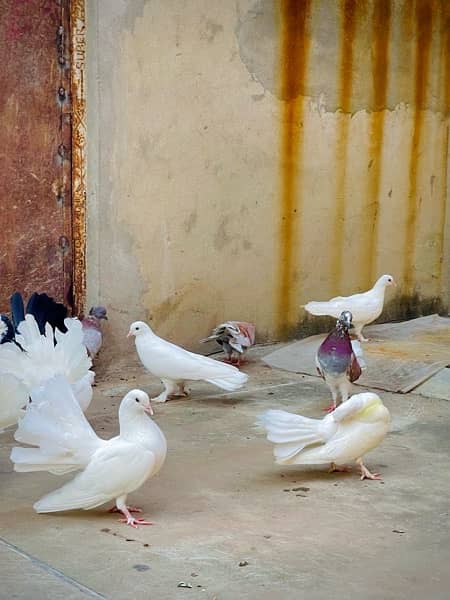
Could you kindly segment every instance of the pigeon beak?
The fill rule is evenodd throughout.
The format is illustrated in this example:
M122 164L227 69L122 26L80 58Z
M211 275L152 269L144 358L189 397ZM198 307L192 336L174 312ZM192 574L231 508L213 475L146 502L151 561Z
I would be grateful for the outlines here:
M392 280L392 285L395 287L397 287L397 282L396 284L395 280Z
M144 411L148 414L152 416L154 415L154 412L152 407L150 403L147 407L144 407Z
M128 338L132 336L132 332L130 331L129 331L126 337Z

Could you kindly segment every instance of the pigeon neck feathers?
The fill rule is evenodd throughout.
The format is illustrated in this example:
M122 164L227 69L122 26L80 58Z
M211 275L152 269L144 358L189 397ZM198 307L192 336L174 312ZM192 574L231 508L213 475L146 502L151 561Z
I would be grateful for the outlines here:
M319 360L332 354L334 355L338 355L343 358L348 358L349 361L352 354L352 349L351 342L347 327L339 321L336 326L325 339L319 348L318 352Z
M101 331L101 327L100 322L98 318L94 316L89 316L84 318L82 322L83 328L93 328L97 330Z
M138 400L134 399L133 392L129 392L122 401L119 408L119 413L120 437L135 442L139 442L146 447L153 444L156 436L158 437L159 428L145 412L139 404Z

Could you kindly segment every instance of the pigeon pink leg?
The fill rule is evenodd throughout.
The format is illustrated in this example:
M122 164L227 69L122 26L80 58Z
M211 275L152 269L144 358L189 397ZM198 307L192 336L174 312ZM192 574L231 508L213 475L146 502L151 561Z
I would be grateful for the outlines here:
M332 462L330 466L329 473L338 472L351 472L352 470L353 469L349 466L345 465L339 466Z
M359 466L361 471L361 475L360 479L362 480L366 479L375 480L381 480L381 476L380 473L371 473L363 463L362 458L360 458L356 460L356 461Z
M142 513L143 511L141 508L132 506L126 506L127 510L131 513ZM122 513L122 511L120 510L115 506L108 510L109 513Z
M122 496L116 500L116 506L118 510L123 514L125 518L119 520L119 522L122 522L134 528L138 528L139 525L153 525L153 523L142 519L133 517L130 511L127 507L125 501L127 496Z

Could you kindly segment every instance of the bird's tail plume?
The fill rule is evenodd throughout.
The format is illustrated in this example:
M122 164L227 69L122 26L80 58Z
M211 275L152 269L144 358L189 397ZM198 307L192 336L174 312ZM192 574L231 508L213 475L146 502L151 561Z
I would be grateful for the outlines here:
M278 410L268 410L259 416L257 423L266 430L268 440L275 444L273 452L277 463L282 464L291 464L297 455L307 446L322 442L323 438L320 432L321 421L293 414L286 411Z
M32 448L14 447L10 456L16 471L49 471L55 474L61 474L84 467L89 461L92 454L102 442L97 436L84 416L82 411L72 392L69 384L63 376L58 376L46 382L42 387L32 392L31 401L27 406L24 417L20 420L19 425L14 437L19 442L38 447Z

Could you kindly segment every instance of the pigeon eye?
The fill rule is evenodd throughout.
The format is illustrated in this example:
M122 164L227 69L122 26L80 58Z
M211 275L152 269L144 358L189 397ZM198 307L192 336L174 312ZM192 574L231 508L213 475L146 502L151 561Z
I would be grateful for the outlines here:
M135 401L139 403L140 402L139 398L134 399L137 400Z

